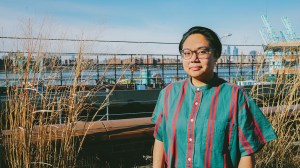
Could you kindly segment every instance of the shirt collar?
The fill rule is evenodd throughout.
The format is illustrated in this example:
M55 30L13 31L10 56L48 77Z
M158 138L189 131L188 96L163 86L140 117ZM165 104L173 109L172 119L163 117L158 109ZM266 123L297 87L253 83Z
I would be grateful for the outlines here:
M219 78L217 74L215 72L214 75L212 79L210 79L212 80L208 82L208 84L201 86L194 86L191 81L191 77L190 77L186 79L188 82L190 89L191 87L193 91L198 91L202 90L201 91L210 89L211 88L219 85L227 81L224 80Z

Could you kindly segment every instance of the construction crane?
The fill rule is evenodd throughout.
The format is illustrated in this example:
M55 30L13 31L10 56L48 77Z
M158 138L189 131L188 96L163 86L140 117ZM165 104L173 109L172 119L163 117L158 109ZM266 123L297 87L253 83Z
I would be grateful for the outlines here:
M281 17L281 19L283 23L286 30L285 32L288 38L288 40L293 41L299 40L299 39L296 34L288 18L289 17Z
M279 38L273 30L273 29L269 21L267 16L266 15L262 15L261 17L265 27L260 31L260 33L263 39L266 44L274 42L279 42Z
M280 31L281 39L281 41L286 42L287 41L285 36L283 32L284 31Z

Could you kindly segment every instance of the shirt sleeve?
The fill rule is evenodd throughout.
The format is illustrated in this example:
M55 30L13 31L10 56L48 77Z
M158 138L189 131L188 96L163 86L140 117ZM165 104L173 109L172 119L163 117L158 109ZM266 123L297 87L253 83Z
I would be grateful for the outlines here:
M246 91L241 91L243 92L242 97L242 102L240 105L238 116L238 129L239 147L241 154L241 156L246 156L257 152L268 142L277 138L277 136L270 123L255 102L251 97Z
M154 138L160 141L163 141L163 118L164 118L163 114L164 96L163 91L165 90L162 90L159 95L154 111L152 117L152 121L155 125L154 132L153 134Z

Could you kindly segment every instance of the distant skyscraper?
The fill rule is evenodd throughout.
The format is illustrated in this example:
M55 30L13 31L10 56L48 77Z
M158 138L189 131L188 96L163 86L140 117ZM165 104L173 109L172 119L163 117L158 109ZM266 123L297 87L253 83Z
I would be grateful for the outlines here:
M238 48L235 46L234 45L233 52L232 56L230 60L233 62L237 62L238 60Z
M235 56L239 55L238 54L238 48L235 46L234 45L233 54Z
M231 55L231 51L230 46L227 46L227 51L226 49L227 53L226 52L227 56L230 56Z
M255 57L256 57L257 53L257 51L253 50L249 52L249 55Z

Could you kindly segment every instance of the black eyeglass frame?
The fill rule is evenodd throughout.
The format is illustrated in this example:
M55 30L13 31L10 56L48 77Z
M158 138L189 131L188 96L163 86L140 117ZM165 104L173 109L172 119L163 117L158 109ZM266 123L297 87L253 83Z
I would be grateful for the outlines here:
M202 47L196 50L194 50L186 49L180 50L180 55L181 55L183 59L187 60L191 59L194 53L196 54L194 55L196 55L198 59L206 59L210 58L206 56L210 56L208 55L212 53L211 52L215 50L214 48ZM184 56L184 51L189 51L191 52L190 56L186 57L188 56ZM202 52L205 51L205 53Z

